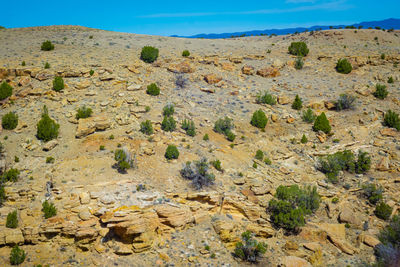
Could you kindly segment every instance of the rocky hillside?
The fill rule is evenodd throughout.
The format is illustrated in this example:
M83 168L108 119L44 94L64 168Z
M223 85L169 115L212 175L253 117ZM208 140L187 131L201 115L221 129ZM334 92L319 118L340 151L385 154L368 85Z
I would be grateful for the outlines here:
M355 266L376 261L374 247L380 243L378 235L391 219L375 210L384 202L391 217L397 215L400 204L400 132L383 121L389 109L398 114L400 101L400 31L334 30L273 37L251 37L222 40L186 39L111 32L75 26L52 26L0 30L0 80L13 88L11 96L7 95L0 101L3 120L0 138L3 148L0 160L0 204L0 266L10 265L10 253L17 243L27 256L21 266L112 266L241 266L246 263L233 251L243 232L250 231L253 239L265 243L266 251L256 258L261 266ZM307 212L300 207L305 219L289 227L287 221L278 223L272 209L271 200L279 198L280 185L315 186L319 196L314 199L318 205ZM38 123L45 107L49 118L59 125L58 134L47 139L38 133ZM289 44L300 41L306 43L310 53L301 59L288 53ZM140 59L143 46L153 46L159 49L159 57L152 63L146 63ZM312 121L323 112L327 118L331 131L319 130ZM340 58L346 58L353 68L349 74L339 73L335 68ZM250 122L256 110L262 110L268 120L265 127ZM204 158L203 171L195 177L188 169ZM4 116L10 112L18 116L17 127L9 127ZM76 117L77 110L83 107L93 110L88 118ZM9 228L7 216L17 210L17 226ZM190 134L182 126L184 119L195 124L195 133ZM55 47L52 51L42 51L40 45L49 39ZM153 96L146 87L156 82L161 94ZM55 77L62 77L65 87L58 91L53 84ZM173 144L179 151L167 160L166 148ZM42 206L45 200L57 209L45 215ZM163 110L166 105L174 106L174 114L164 117ZM291 106L297 94L303 104L297 110ZM375 89L385 87L388 96L380 98ZM148 119L154 131L146 133L143 125ZM124 168L118 164L118 153L127 157L119 161L129 164ZM349 150L355 156L346 158L341 152ZM371 190L378 195L378 201L371 200ZM190 50L190 56L182 57L182 50ZM230 118L214 127L217 119ZM310 107L309 124L304 115ZM176 122L175 129L163 120ZM219 131L221 125L232 129Z

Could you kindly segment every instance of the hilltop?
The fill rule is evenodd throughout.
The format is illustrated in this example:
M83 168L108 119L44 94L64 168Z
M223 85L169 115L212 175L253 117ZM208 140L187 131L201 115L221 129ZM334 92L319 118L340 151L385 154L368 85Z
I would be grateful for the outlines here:
M9 265L10 250L17 243L27 254L23 267L38 264L56 266L111 266L242 266L243 262L231 254L244 231L248 230L254 234L256 239L267 244L267 251L260 260L263 266L285 264L289 266L352 266L375 261L374 248L379 243L378 234L388 223L375 215L375 205L369 202L362 187L371 183L383 188L383 201L392 208L392 217L398 212L400 195L399 132L383 125L383 118L389 109L399 113L400 47L400 32L369 29L344 29L268 37L262 36L212 40L165 37L121 33L76 26L49 26L0 30L0 79L13 87L12 96L1 101L1 115L14 111L18 116L18 125L14 130L0 129L0 140L4 147L0 163L1 173L14 168L20 171L18 180L4 183L6 198L0 209L0 265ZM294 233L289 233L275 224L268 209L279 185L315 186L321 200L318 208L306 217L305 224ZM345 150L353 151L356 159L360 151L367 152L371 162L371 168L363 173L352 172L351 168L338 170L335 184L321 171L320 158ZM181 173L187 162L203 159L222 163L210 164L208 169L215 177L214 183L198 190ZM59 126L58 137L48 142L37 139L37 127L45 105L49 115ZM325 113L332 129L330 133L313 130L313 124L303 121L302 116L308 107L317 115ZM288 53L289 44L300 41L306 43L309 51L300 70L295 68L298 57ZM115 152L120 148L132 157L132 167L124 173L116 169ZM226 117L232 119L234 140L214 130L216 120ZM176 129L170 132L163 129L163 108L168 104L173 104ZM139 58L143 46L153 46L159 49L158 60L147 64ZM261 109L269 119L264 130L250 124L254 112ZM55 205L58 214L46 220L43 215L42 202L46 200ZM350 109L339 110L337 101L342 93L355 98ZM338 73L335 68L338 60L346 57L353 69L349 74ZM18 215L18 225L16 229L6 228L7 215L15 209ZM195 122L196 134L190 137L181 126L184 119ZM178 159L166 160L165 153L168 145L175 145L180 153ZM276 101L273 105L258 103L257 96L269 92ZM386 86L388 94L384 100L374 97L377 84ZM93 112L89 118L76 118L77 110L83 106L91 108ZM53 81L56 76L62 77L65 85L60 92L53 91ZM154 132L148 136L141 131L141 122L151 121ZM145 92L150 83L156 83L161 91L157 97ZM302 110L293 109L292 104L297 94L303 100ZM52 42L55 50L41 51L41 45L46 39ZM182 50L191 51L188 57L182 57ZM254 158L259 149L265 156Z

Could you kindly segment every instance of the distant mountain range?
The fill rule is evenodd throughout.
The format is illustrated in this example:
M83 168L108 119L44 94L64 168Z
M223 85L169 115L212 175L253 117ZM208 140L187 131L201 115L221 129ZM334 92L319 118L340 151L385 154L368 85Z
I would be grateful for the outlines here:
M216 33L208 34L199 34L191 36L180 36L174 35L170 37L199 38L212 39L216 39L236 37L252 36L267 35L275 34L276 35L284 35L299 32L320 30L335 29L349 27L353 27L357 28L361 27L365 29L366 28L376 28L376 27L384 29L400 29L400 19L390 18L389 19L378 21L371 21L358 23L350 25L340 25L322 26L302 27L295 28L277 29L257 30L240 32L226 33L214 34Z

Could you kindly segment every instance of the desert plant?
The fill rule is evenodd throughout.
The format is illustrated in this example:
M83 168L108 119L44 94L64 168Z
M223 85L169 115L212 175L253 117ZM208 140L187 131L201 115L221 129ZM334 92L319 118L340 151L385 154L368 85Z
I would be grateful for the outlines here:
M366 184L362 185L362 195L366 197L371 204L375 205L380 201L383 199L383 195L382 195L384 191L383 187L378 187L374 184L368 183L370 184Z
M44 66L44 69L49 69L50 67L50 65L47 61Z
M87 118L91 116L93 112L91 108L88 108L85 106L81 107L77 110L76 116L76 120L77 119Z
M256 111L255 111L252 116L250 124L258 128L263 129L264 129L268 121L268 120L264 112L260 109Z
M256 153L255 158L258 160L262 161L264 157L264 152L261 150L257 150Z
M383 61L385 58L385 54L383 52L380 57Z
M10 253L10 261L11 265L18 265L24 262L24 261L26 257L25 251L19 248L18 245L15 245L12 249Z
M259 104L264 104L275 105L276 103L276 97L270 94L269 94L266 90L263 95L260 91L257 95L256 98L256 102Z
M231 118L225 117L226 118L221 118L216 121L214 125L214 131L221 134L224 134L229 141L234 141L235 137L231 130L234 128L234 125Z
M146 93L153 96L156 96L160 94L160 88L156 85L158 84L153 83L147 86L147 88Z
M37 138L46 142L51 140L57 138L59 130L59 125L55 121L50 118L48 114L48 110L46 106L44 106L42 115L40 120L37 125Z
M307 47L306 43L302 42L292 42L289 47L288 50L290 54L297 56L307 56L309 52L309 50Z
M340 171L346 170L350 172L355 172L355 158L353 152L346 150L342 152L341 151L319 158L318 169L325 174L328 180L333 183L338 183L338 175Z
M314 131L321 131L327 134L329 134L331 130L331 125L330 127L329 121L326 116L324 112L323 112L318 116L317 116L314 123L313 128Z
M2 206L6 199L6 195L4 187L3 180L2 182L0 178L0 207Z
M114 153L114 159L118 162L114 165L120 173L126 173L126 170L132 167L133 167L133 160L129 152L126 148L122 148L124 149L117 149Z
M394 83L394 80L392 76L389 77L387 82L391 84L392 83Z
M316 187L307 187L301 188L297 185L290 186L279 186L276 191L274 199L270 200L268 210L271 214L272 221L277 227L282 228L290 232L298 232L299 228L305 224L304 216L314 213L318 209L320 202L320 197L316 190Z
M94 75L94 70L92 69L89 71L89 75L92 76Z
M153 129L152 124L150 120L146 120L146 121L141 122L140 127L140 131L145 134L148 135L154 134L152 133L154 132Z
M13 112L10 112L2 116L2 125L3 129L10 130L12 130L16 128L18 124L18 115Z
M21 66L26 66L26 62L24 61L22 61Z
M202 187L211 185L214 183L215 177L212 173L209 173L209 166L207 162L207 159L203 158L201 160L192 162L188 161L185 165L180 171L181 176L184 178L192 181L192 184L195 189L201 189Z
M163 131L167 131L171 132L175 130L176 128L176 122L172 116L164 116L164 118L162 122L161 127Z
M57 214L57 212L56 208L53 203L49 203L46 199L42 204L42 210L44 214L45 219L47 219L53 217Z
M294 68L295 66L295 69L299 70L303 68L304 62L304 61L302 56L298 56L295 61Z
M339 112L340 110L353 109L354 107L354 102L356 98L354 96L347 94L341 94L337 102L336 103L336 108Z
M300 142L303 144L307 143L308 141L308 140L305 134L303 134L303 135Z
M267 246L265 243L259 242L253 238L253 234L249 231L245 231L247 232L242 233L241 238L242 236L242 242L237 242L235 245L234 255L244 261L249 261L247 262L255 263L258 261L262 254L266 253Z
M175 83L178 88L184 89L188 83L188 79L186 78L185 78L184 74L177 74L176 77Z
M190 56L190 52L188 50L184 50L182 53L182 56L185 57L189 57Z
M18 223L17 210L13 210L15 211L8 213L6 223L6 227L9 228L16 228L18 227Z
M296 110L301 110L302 106L302 101L298 95L296 95L294 102L292 104L292 108Z
M55 78L54 76L53 85L53 90L57 92L59 92L64 89L64 82L62 77L58 76L56 76Z
M0 180L7 181L15 182L18 181L20 173L20 171L18 169L12 168L7 171L5 171L0 179Z
M400 131L400 119L398 114L397 113L390 110L389 110L385 113L384 118L384 122L383 124L388 127L393 128L394 128L398 131Z
M376 207L374 211L375 215L379 218L386 221L390 218L391 214L392 214L393 208L391 207L387 204L383 202L380 202Z
M351 72L352 70L352 66L350 62L346 59L345 58L343 59L339 59L337 63L336 68L337 72L344 74L347 74Z
M54 157L49 156L49 157L46 158L46 162L47 164L51 164L55 162L55 161Z
M386 85L376 84L376 90L373 94L375 97L382 100L386 98L388 94L388 92L386 88Z
M394 215L390 222L385 228L380 231L379 236L379 240L382 242L375 247L375 254L377 257L377 262L376 266L379 267L386 267L386 266L390 267L399 266L400 260L400 216Z
M172 104L166 104L168 105L164 106L163 111L163 116L170 116L174 114L175 108L174 110L174 105Z
M209 139L209 135L208 134L204 134L203 139L204 141L208 141Z
M213 167L217 170L222 172L223 170L222 171L221 161L217 159L215 160L210 162Z
M44 51L49 51L54 50L54 46L51 41L47 40L48 41L44 41L41 46L41 50Z
M179 155L179 152L176 146L174 145L168 145L167 149L166 150L165 155L164 155L166 159L170 160L173 159L178 159Z
M355 163L355 172L359 174L364 173L365 173L370 169L371 165L371 159L367 152L359 151L358 157L356 162Z
M6 81L3 81L0 86L0 100L3 100L11 96L13 91L13 87L9 85Z
M188 120L184 119L182 122L182 126L181 126L183 130L185 130L187 135L192 137L196 135L195 125L193 121L192 120Z
M141 51L141 54L140 59L147 63L152 63L157 59L159 54L159 50L157 48L150 46L144 46Z
M311 108L309 108L305 111L303 111L302 116L303 121L307 122L308 123L313 123L315 120L317 116L314 113Z

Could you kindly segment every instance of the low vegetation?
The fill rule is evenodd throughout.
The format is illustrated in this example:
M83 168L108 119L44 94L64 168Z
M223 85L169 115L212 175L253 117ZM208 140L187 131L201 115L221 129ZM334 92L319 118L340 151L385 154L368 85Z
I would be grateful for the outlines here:
M303 111L302 116L302 120L305 122L309 123L313 123L315 120L317 116L315 114L311 108L309 108L305 111Z
M37 138L46 142L56 138L58 137L59 129L59 124L58 124L53 120L52 120L48 114L48 110L46 106L44 106L42 115L40 120L37 125Z
M154 133L154 132L151 121L150 120L146 120L146 121L141 122L140 127L140 132L145 133L143 134L150 135Z
M315 187L307 187L301 188L297 185L293 185L291 186L279 186L277 189L273 199L269 201L268 211L271 215L271 219L276 227L285 229L287 231L296 233L299 231L300 227L305 225L305 221L304 216L314 213L318 209L320 202L320 197Z
M303 68L304 65L304 61L302 56L298 56L295 61L294 68L295 66L295 69L299 70Z
M171 132L175 130L176 128L176 122L172 116L164 116L164 118L161 125L161 129L164 131Z
M256 101L258 104L262 104L275 105L277 101L276 102L276 97L270 94L266 91L265 91L263 95L261 92L258 93L256 97Z
M296 110L301 110L302 108L302 101L301 99L297 94L294 101L292 104L292 108Z
M336 109L339 111L343 110L354 109L354 103L356 99L357 98L353 96L348 94L341 94L337 102L336 103Z
M147 63L152 63L157 60L159 54L159 50L157 48L150 46L146 46L142 48L141 52L140 59Z
M46 199L42 204L42 211L44 215L45 219L47 219L53 217L57 214L57 212L56 208L53 203L49 203Z
M194 122L191 120L184 119L182 122L182 126L181 126L184 131L185 129L186 134L189 136L194 137L196 134L196 130Z
M260 257L266 252L267 248L267 244L258 241L254 239L253 234L249 231L247 231L242 233L241 237L242 241L241 242L237 242L235 246L234 255L244 261L251 262L249 263L254 263L258 262Z
M8 213L6 221L6 227L9 228L16 228L18 227L18 223L17 210L15 210L13 211L9 213Z
M5 81L3 81L0 86L0 100L3 100L11 96L13 91L13 87L10 85Z
M15 245L12 249L10 253L10 261L11 265L19 265L23 263L26 257L25 251L21 249L20 249L18 245Z
M227 117L223 118L221 118L216 121L214 125L214 131L221 134L224 134L229 141L234 141L235 137L236 137L232 132L231 130L234 128L233 120Z
M2 128L8 130L12 130L16 128L18 124L18 115L13 112L10 112L2 116Z
M343 59L339 59L337 63L336 68L337 72L344 74L347 74L351 72L352 70L352 66L350 62L346 59L345 58Z
M173 159L178 159L179 155L179 152L176 146L174 145L168 145L167 149L166 150L165 155L164 155L166 159L170 160Z
M89 118L92 114L93 113L92 109L85 106L81 107L77 110L76 116L76 120L77 119Z
M62 77L58 76L56 76L55 78L54 76L53 85L53 90L57 92L59 92L64 89L64 81Z
M173 104L166 104L168 105L164 106L163 111L163 116L171 116L173 115L175 111L174 106Z
M379 218L386 221L390 218L391 214L392 214L393 208L389 206L389 205L384 202L379 202L376 207L374 211L374 214Z
M160 88L156 85L158 84L153 83L147 86L147 88L146 93L153 96L156 96L160 94Z
M378 84L376 84L375 88L376 88L375 92L373 94L375 97L382 100L386 98L388 94L388 92L386 88L386 85Z
M41 46L41 50L44 51L49 51L54 50L55 46L53 45L51 41L47 40L48 41L44 41Z
M323 112L318 116L317 116L314 122L313 129L315 131L321 131L327 134L329 134L331 131L331 127L329 121L326 116L324 112Z
M400 119L398 114L397 113L390 110L389 110L385 113L384 117L384 121L383 124L388 127L393 128L394 128L398 131L400 131Z
M131 169L129 168L133 167L133 160L128 150L124 148L125 149L117 149L114 153L114 159L117 161L115 165L114 165L120 173L126 173L127 169Z
M368 184L366 184L362 185L362 195L368 199L369 203L375 205L383 199L383 194L384 190L383 187L378 187L374 184L370 183Z
M297 56L302 56L300 57L307 56L309 52L309 50L307 47L306 43L302 42L292 42L288 48L289 54Z
M189 57L190 56L190 52L188 50L184 50L182 53L182 56L185 57Z
M255 111L252 116L250 123L253 126L262 129L264 129L268 121L268 120L264 112L260 109L256 111Z
M180 173L182 177L191 181L194 188L198 190L206 186L211 186L214 182L215 178L214 174L210 173L209 170L209 165L206 158L202 158L201 160L192 162L188 161L185 165L180 171Z
M377 267L392 266L397 266L400 261L400 216L394 215L389 224L382 229L379 234L379 239L381 243L376 246L374 250L377 257Z

